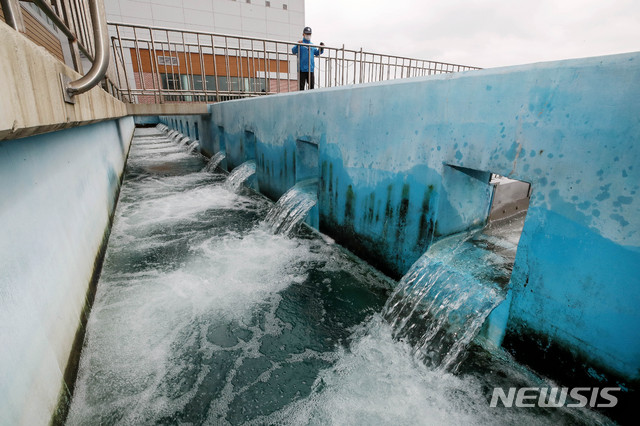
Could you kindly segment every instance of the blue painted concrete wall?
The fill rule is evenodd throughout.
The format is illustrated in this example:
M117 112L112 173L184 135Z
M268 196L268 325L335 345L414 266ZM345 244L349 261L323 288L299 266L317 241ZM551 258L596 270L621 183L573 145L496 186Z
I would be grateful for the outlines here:
M141 125L154 125L159 123L161 119L157 116L137 116L133 118L136 125L140 124Z
M159 116L157 122L162 122L170 128L179 131L192 140L198 140L201 152L210 157L221 149L214 149L212 142L213 136L210 130L211 125L208 115L172 115L170 116Z
M511 282L510 304L500 308L509 332L538 334L627 379L640 378L640 276L640 198L637 193L640 183L640 53L478 71L227 102L211 105L211 150L225 146L232 168L239 164L246 130L255 134L259 189L275 200L295 183L296 141L300 139L319 144L319 228L384 270L396 276L405 272L436 238L485 223L492 193L481 173L474 176L448 165L499 174L532 183L533 192Z
M133 117L25 138L0 142L0 343L0 424L49 424L63 384L63 375L85 302L95 260L108 227L134 126Z

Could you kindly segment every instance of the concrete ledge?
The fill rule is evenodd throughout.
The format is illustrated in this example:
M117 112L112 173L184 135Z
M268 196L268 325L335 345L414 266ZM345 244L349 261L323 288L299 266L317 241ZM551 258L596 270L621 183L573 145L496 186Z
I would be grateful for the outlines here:
M149 116L172 115L208 115L208 104L204 103L170 103L166 104L127 104L127 111L128 115L137 116Z
M3 22L0 22L0 73L3 77L0 82L0 140L19 138L47 132L127 116L127 110L125 104L116 99L98 87L75 97L76 104L68 104L64 102L59 75L63 74L75 81L80 75L62 63L42 47L38 46Z

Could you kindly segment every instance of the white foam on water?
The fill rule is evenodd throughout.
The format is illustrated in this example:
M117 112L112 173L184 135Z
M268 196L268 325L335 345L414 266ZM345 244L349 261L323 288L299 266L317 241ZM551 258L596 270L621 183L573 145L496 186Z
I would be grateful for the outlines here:
M159 136L163 134L157 127L148 127L150 128L136 127L134 131L135 136L153 136L157 135Z
M226 319L239 320L248 320L253 307L265 301L269 296L279 292L292 284L306 280L307 271L299 267L300 263L318 258L315 254L309 251L309 246L303 241L272 235L257 227L246 236L213 237L193 248L194 258L188 266L190 271L194 271L200 276L206 276L206 281L213 284L209 286L182 287L180 291L193 292L206 288L206 294L201 295L202 299L211 299L220 315ZM211 270L215 271L215 276L208 275Z
M370 321L356 328L350 348L341 351L339 360L330 368L321 371L309 396L293 403L273 415L254 420L251 424L314 425L453 425L522 424L533 425L546 423L526 413L504 410L490 409L480 385L471 378L463 378L430 369L412 356L413 350L408 344L393 340L391 327L377 313Z
M272 235L261 229L256 229L245 236L233 235L211 238L190 249L190 256L177 271L153 270L141 273L121 274L100 282L89 324L78 375L77 385L69 416L69 424L81 424L112 419L124 423L155 423L163 417L180 411L193 398L209 371L207 365L191 364L184 351L189 348L207 358L215 357L220 351L238 350L242 353L234 360L238 367L246 357L256 357L260 344L259 340L266 334L279 334L283 326L274 315L280 300L279 292L289 286L305 279L307 272L298 264L317 257L305 242ZM240 341L232 348L220 348L206 339L210 327L233 322L253 331L253 337L247 342ZM236 370L232 370L221 396L216 401L215 413L225 413L238 390L231 385ZM170 384L176 381L194 369L197 377L188 389L176 395ZM250 324L257 309L268 310L266 322L259 326Z
M142 182L132 183L123 188L123 198L142 195L140 199L119 205L114 227L113 241L131 243L137 238L174 224L185 224L202 220L201 215L211 210L221 209L234 210L255 209L255 202L227 190L223 186L212 184L206 184L212 176L200 172L185 176L168 178L146 179Z

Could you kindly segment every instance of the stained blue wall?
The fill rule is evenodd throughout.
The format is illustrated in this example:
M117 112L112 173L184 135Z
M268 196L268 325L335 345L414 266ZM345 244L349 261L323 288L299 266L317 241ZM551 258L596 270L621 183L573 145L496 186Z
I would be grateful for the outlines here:
M0 142L0 343L0 424L49 424L63 385L63 376L83 311L98 252L109 230L109 216L113 212L120 182L134 127L134 118L124 118L26 138Z
M137 116L133 118L136 125L140 124L141 125L153 125L157 124L161 121L160 120L158 116Z
M211 141L213 136L210 131L211 123L210 125L209 115L172 115L170 116L159 116L157 122L161 122L169 127L182 133L187 136L192 140L198 140L201 152L209 157L220 150L215 149Z
M436 238L485 223L492 193L485 179L489 171L532 183L533 192L511 282L510 304L499 307L509 332L538 334L629 379L640 378L640 279L637 269L640 264L640 128L640 53L628 54L478 71L226 102L210 106L211 115L209 151L226 147L230 170L242 162L246 131L254 133L259 189L275 200L295 183L296 141L300 139L318 144L320 229L384 270L396 276L405 272ZM471 175L451 165L483 172Z

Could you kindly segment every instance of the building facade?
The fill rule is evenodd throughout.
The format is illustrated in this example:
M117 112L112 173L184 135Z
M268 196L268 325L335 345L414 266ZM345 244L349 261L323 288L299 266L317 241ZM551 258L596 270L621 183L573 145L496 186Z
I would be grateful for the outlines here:
M179 1L161 0L105 0L105 6L108 22L112 23L178 30L170 32L110 26L110 32L115 41L114 55L129 77L129 97L139 103L166 101L198 101L209 102L265 92L297 90L295 59L288 54L289 47L283 44L268 44L262 40L297 41L304 26L305 8L304 0L183 0ZM210 39L203 35L179 34L180 31L221 34L229 37ZM204 89L212 94L195 98L191 92L200 92ZM157 96L141 95L151 89L159 91Z
M299 40L305 19L305 0L133 0L105 0L105 7L108 21L159 27L165 27L267 39L284 40Z

